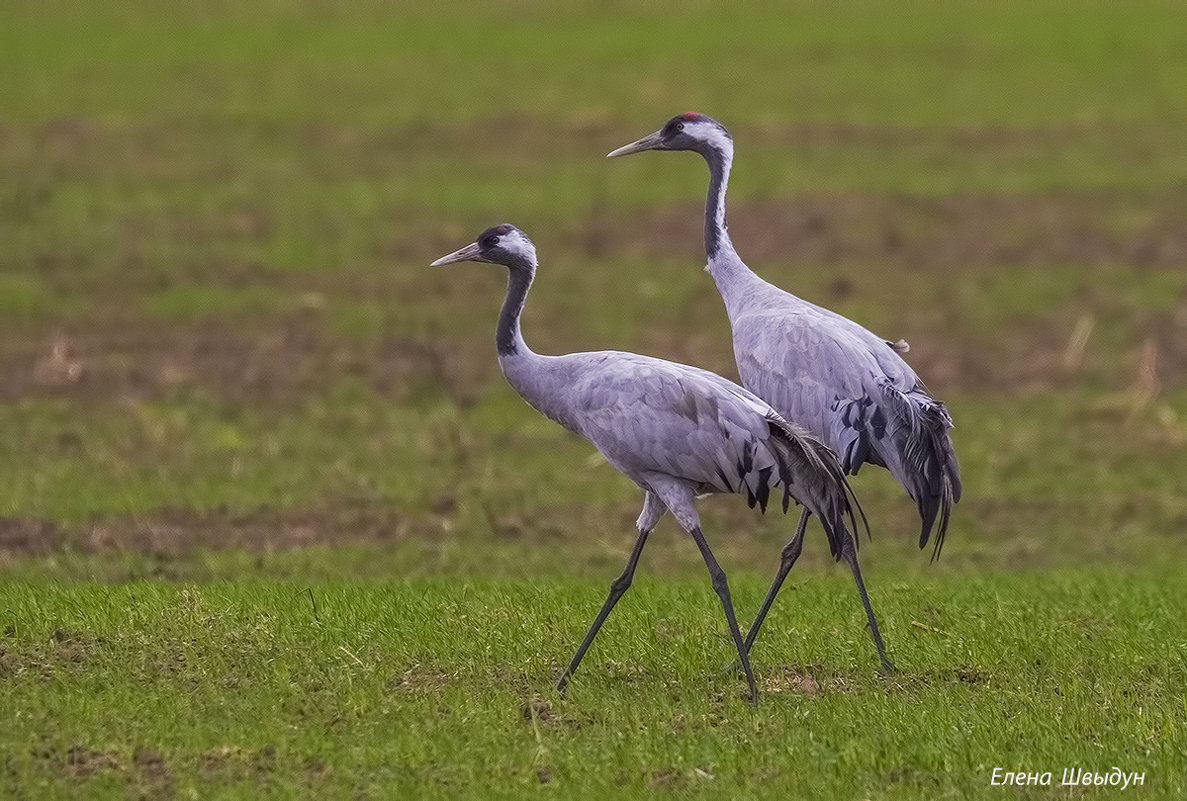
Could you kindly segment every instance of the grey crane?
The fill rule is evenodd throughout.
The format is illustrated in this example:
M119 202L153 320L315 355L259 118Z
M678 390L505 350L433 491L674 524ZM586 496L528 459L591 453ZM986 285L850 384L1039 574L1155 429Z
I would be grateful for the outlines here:
M934 528L936 533L933 560L939 555L946 534L951 508L961 495L959 469L948 431L953 422L944 404L930 396L918 376L898 354L907 350L906 342L885 340L845 317L801 299L765 281L749 269L734 250L725 222L725 198L734 150L732 137L722 124L705 115L691 112L672 117L659 131L610 152L608 158L650 150L689 150L700 154L708 164L710 174L704 234L707 268L722 296L731 326L736 362L743 385L772 405L781 414L806 428L837 452L845 473L856 474L864 462L887 468L917 505L921 520L920 548L925 547ZM748 652L785 578L799 556L810 508L805 507L794 535L781 553L780 566L744 643ZM856 559L856 541L847 533L840 554L854 575L884 672L892 672Z
M609 613L630 585L646 539L666 510L696 542L718 595L747 680L751 699L757 702L757 690L733 608L727 581L702 533L693 498L707 493L738 493L765 511L772 489L781 488L783 510L793 498L821 519L833 550L839 552L848 533L845 518L856 529L854 510L860 511L834 454L818 439L779 415L765 402L733 382L705 370L627 352L603 351L550 356L536 354L526 345L520 330L520 316L537 268L536 249L525 233L507 223L485 230L476 241L433 262L434 266L465 260L498 264L509 268L507 291L498 319L496 341L499 364L509 384L537 411L590 441L612 466L632 480L645 494L636 540L623 572L611 583L609 595L556 686L562 693Z

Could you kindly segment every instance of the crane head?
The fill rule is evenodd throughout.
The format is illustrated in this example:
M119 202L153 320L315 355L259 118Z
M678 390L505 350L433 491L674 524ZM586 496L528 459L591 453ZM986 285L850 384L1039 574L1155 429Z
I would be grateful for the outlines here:
M658 131L608 153L606 157L618 157L648 150L691 150L705 155L713 149L732 154L732 138L727 129L715 120L705 115L694 112L687 112L672 118Z
M534 245L522 231L510 224L503 224L489 228L477 237L473 243L433 261L430 266L436 266L463 261L469 261L498 264L513 268L535 268L537 259Z

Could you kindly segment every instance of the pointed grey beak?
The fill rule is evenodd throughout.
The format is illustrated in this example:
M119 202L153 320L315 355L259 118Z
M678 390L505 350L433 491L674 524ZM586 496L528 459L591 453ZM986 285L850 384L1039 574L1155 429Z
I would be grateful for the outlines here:
M632 154L648 150L663 149L663 145L661 136L662 131L655 132L636 141L621 147L607 154L607 158L623 156Z
M480 257L480 252L478 243L474 242L456 251L441 257L431 263L430 266L439 266L451 263L463 261L486 261Z

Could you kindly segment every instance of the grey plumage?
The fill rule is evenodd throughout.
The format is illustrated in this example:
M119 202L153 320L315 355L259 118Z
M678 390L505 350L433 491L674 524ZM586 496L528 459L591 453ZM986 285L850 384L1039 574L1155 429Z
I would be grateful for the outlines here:
M921 518L920 547L925 547L933 530L936 534L934 555L940 554L952 505L959 499L961 487L956 457L946 430L953 425L945 404L930 397L919 378L887 342L842 316L791 295L748 272L739 271L723 290L730 316L736 361L744 385L819 436L835 450L846 473L856 474L864 462L887 468L915 502Z
M589 440L609 462L646 492L635 547L622 575L612 584L609 597L557 687L563 689L610 610L629 585L644 541L665 511L670 511L698 544L719 595L746 674L752 698L757 697L750 666L734 616L725 577L704 540L693 502L696 496L708 493L738 493L765 511L773 491L785 512L793 499L821 518L834 551L839 554L849 536L847 524L856 528L855 510L860 511L833 452L811 433L781 417L767 402L725 378L701 369L626 352L606 351L550 356L534 354L523 340L518 321L536 269L535 248L515 226L503 225L488 229L472 244L434 262L438 264L467 260L503 264L509 268L508 292L501 311L496 335L499 363L509 384L536 410Z
M939 554L946 534L952 505L960 499L961 485L956 457L948 433L953 421L943 403L930 397L917 375L898 354L909 350L904 341L889 342L847 318L799 298L761 279L746 266L732 246L725 220L725 197L733 155L733 138L720 122L692 112L671 118L661 130L609 153L613 157L649 150L690 150L703 155L709 167L710 181L705 214L705 244L707 267L724 301L732 330L735 356L742 383L786 417L807 428L836 452L846 473L856 474L864 462L887 468L915 502L921 518L920 548L935 534L934 558ZM806 519L802 517L797 532L784 550L780 568L747 637L749 648L782 581L799 554ZM862 596L872 633L885 669L891 670L860 575L854 544L833 553L848 560Z

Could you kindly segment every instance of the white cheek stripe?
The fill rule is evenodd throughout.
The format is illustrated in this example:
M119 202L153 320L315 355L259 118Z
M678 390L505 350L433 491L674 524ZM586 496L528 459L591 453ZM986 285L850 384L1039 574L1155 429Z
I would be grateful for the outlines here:
M535 261L535 250L533 245L520 231L516 230L502 237L501 246L507 251L529 261Z
M688 132L693 136L707 142L714 147L721 150L728 155L732 156L733 150L733 143L729 136L718 126L707 122L692 123L688 126L694 130Z

